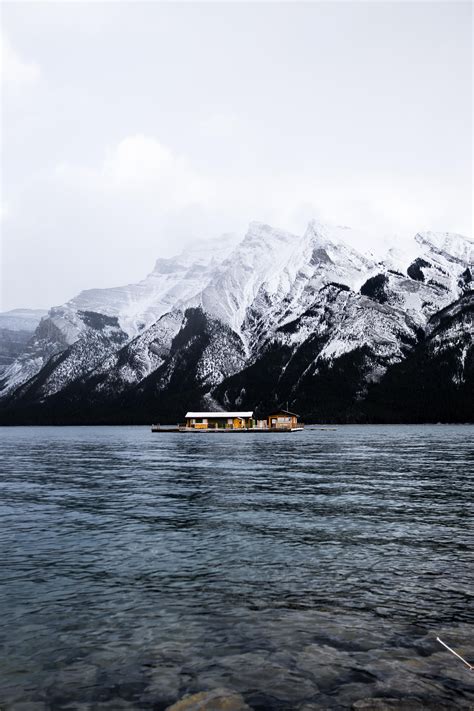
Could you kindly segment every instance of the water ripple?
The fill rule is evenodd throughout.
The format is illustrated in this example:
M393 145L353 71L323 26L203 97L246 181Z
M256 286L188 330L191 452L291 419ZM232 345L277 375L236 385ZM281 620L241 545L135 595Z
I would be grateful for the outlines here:
M254 709L350 709L357 700L374 697L398 699L401 710L410 700L421 708L471 708L474 703L473 676L435 642L436 634L473 661L472 510L474 487L474 428L470 426L346 426L333 431L307 430L299 434L258 437L223 435L152 435L147 428L4 428L0 433L0 542L2 553L0 640L4 651L0 662L1 702L8 709L30 703L34 709L163 709L184 694L225 685L240 692Z

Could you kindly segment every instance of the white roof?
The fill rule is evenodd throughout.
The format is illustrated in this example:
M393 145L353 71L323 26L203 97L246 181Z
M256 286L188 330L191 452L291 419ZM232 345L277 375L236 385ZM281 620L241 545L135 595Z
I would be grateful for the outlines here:
M233 417L242 418L248 418L253 416L253 411L234 411L230 412L187 412L185 416L187 418L229 418Z

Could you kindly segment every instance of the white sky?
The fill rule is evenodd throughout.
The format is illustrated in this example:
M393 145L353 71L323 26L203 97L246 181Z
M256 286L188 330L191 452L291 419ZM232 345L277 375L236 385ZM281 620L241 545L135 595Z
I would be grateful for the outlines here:
M450 1L442 2L188 3L130 2L2 2L2 257L0 310L18 307L47 307L64 302L82 289L137 281L152 269L156 257L174 255L184 244L228 232L245 232L249 220L258 220L301 233L311 217L365 229L371 237L357 248L384 246L395 234L400 242L426 229L472 234L472 4Z

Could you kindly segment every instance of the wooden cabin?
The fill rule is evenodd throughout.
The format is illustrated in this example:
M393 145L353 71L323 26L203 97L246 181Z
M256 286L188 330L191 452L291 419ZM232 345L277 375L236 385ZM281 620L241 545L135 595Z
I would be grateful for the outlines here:
M231 412L187 412L185 417L186 423L186 428L193 429L250 429L255 427L255 421L253 415L253 411L233 411Z
M281 409L277 411L270 414L267 419L269 429L294 429L302 426L298 426L298 415L289 411Z

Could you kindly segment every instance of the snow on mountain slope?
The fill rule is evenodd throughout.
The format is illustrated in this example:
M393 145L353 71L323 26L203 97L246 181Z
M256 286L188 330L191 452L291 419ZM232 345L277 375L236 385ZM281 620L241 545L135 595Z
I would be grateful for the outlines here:
M168 392L174 388L183 389L210 389L245 366L246 355L241 339L231 328L217 319L212 318L200 308L188 308L185 313L181 328L173 340L168 359L160 369L150 376L151 382L155 385L157 397L163 391Z
M264 410L287 401L298 410L314 412L313 406L321 407L321 398L338 401L340 408L347 408L363 397L368 383L379 379L390 365L403 359L408 351L416 345L419 335L417 326L409 316L399 309L355 292L344 284L328 283L316 294L312 305L296 318L279 326L267 340L246 369L220 384L211 395L225 406L248 406L252 399Z
M157 260L153 271L143 280L137 284L105 289L95 289L84 291L60 308L65 313L87 310L117 317L122 329L132 337L148 327L169 310L187 301L202 290L213 276L215 270L233 249L237 241L236 235L226 234L217 239L198 244L184 251L176 257Z
M447 351L456 348L455 360L457 368L453 368L453 381L457 386L466 381L466 368L474 369L474 292L467 293L457 301L440 311L431 318L428 325L429 347L434 355L439 359Z
M112 348L118 348L126 342L127 336L119 326L117 318L86 311L80 313L84 327L80 338L63 350L52 354L45 365L36 377L32 377L20 384L11 396L17 399L39 399L52 396L100 362L109 354Z
M244 333L247 339L252 345L252 353L257 353L265 342L271 340L274 329L292 321L299 315L305 312L314 302L324 285L336 283L355 290L375 266L372 260L354 249L344 241L357 242L362 236L345 227L327 227L312 220L303 236L299 249L294 251L292 264L286 267L283 279L263 282L254 301L248 309L244 326Z
M58 324L55 317L45 317L40 322L27 344L24 350L4 371L0 380L0 397L6 397L21 385L40 372L51 357L63 351L69 346L68 335Z
M278 284L287 280L293 264L297 262L297 256L301 249L301 237L257 222L252 222L243 240L222 264L209 284L194 302L190 302L189 306L200 305L203 309L231 327L236 333L240 332L247 308L251 305L263 282L271 283L275 292L278 288Z
M471 240L461 235L453 233L437 233L429 231L427 232L419 233L415 236L415 240L424 250L433 255L437 255L438 259L451 263L453 262L473 264L474 258L474 242Z
M314 361L335 359L358 348L369 344L376 349L378 357L390 361L403 357L407 344L415 344L417 327L408 314L401 310L335 285L330 285L322 288L312 307L305 312L297 321L285 324L278 329L278 340L294 348L300 346L310 337L318 336L321 343L321 349L315 353Z
M88 389L115 395L127 388L142 381L152 373L158 369L169 355L174 338L181 328L185 313L176 309L164 315L155 323L119 350L112 353L95 368L82 374L82 382L88 382Z
M446 233L441 234L428 232L417 234L412 243L405 252L391 249L385 260L381 261L372 277L379 280L379 297L406 312L422 328L432 315L455 300L465 291L472 288L472 261L474 253L474 243L467 238L457 235ZM366 286L370 289L370 278Z
M474 292L469 291L459 299L430 318L426 330L426 336L403 360L389 368L381 381L370 388L364 408L371 421L387 421L387 413L393 422L474 422Z
M364 280L364 274L374 266L373 262L347 244L344 240L359 242L360 235L345 227L329 227L312 221L303 235L298 236L257 222L251 223L245 238L215 272L214 277L202 293L189 302L189 306L198 305L212 315L228 325L241 336L249 352L256 352L260 346L261 336L286 319L292 319L307 308L321 286L332 281L337 281L353 287Z
M458 275L474 263L474 242L470 239L461 235L450 233L443 233L425 232L416 234L411 243L403 250L393 248L389 250L386 257L382 262L387 268L404 275L412 273L411 277L423 281L428 280L430 276L426 269L434 268L437 272L437 276ZM423 265L420 260L429 263Z

